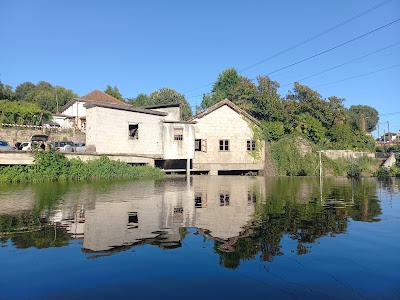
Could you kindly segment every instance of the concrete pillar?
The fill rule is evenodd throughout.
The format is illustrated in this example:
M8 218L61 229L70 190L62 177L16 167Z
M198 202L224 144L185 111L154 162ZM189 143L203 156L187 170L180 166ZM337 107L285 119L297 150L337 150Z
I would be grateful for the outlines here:
M211 170L210 168L209 175L213 175L214 176L218 175L218 170L212 169Z
M186 176L190 176L190 159L188 159L190 158L186 159Z

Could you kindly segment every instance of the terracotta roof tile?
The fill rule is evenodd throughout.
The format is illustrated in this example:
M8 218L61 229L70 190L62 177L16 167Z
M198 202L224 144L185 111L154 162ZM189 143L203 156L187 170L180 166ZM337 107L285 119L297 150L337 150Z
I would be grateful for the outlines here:
M114 104L127 104L127 103L121 100L115 98L99 90L94 90L88 94L79 98L79 100L87 102L93 101L94 102L100 102Z

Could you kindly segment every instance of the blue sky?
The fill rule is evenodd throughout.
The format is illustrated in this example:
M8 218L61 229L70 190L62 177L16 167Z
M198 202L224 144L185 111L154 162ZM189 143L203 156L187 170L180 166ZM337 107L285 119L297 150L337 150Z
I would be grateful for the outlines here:
M191 105L199 104L202 98L197 96L210 90L207 84L212 83L220 72L229 67L241 69L311 37L384 1L380 0L339 0L323 1L317 0L233 1L183 1L74 1L37 0L33 1L1 0L0 5L0 55L0 80L14 87L24 81L36 82L42 80L67 87L82 95L94 89L104 89L107 84L117 85L125 97L133 97L140 93L149 93L162 87L171 87L185 94ZM334 95L346 98L346 105L365 104L376 107L382 114L400 111L398 91L400 84L400 21L394 25L314 59L274 74L270 77L282 83L281 93L285 94L293 82L307 76L397 43L398 45L302 82L317 90L324 96ZM341 43L392 21L400 17L400 0L392 0L373 11L304 45L241 73L252 78L279 68ZM400 130L400 115L381 115L381 122L390 121L393 129ZM339 82L343 79L376 71L396 64L398 66L369 75Z

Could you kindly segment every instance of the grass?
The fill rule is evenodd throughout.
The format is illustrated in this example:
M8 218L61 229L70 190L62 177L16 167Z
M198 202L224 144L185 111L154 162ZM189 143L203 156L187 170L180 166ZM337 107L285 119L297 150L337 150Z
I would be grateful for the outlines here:
M105 156L95 160L84 162L78 159L74 159L68 160L63 154L52 151L46 152L36 152L34 164L27 166L10 166L0 167L0 183L35 183L48 182L83 181L104 180L108 181L112 180L131 179L159 179L163 178L163 172L159 169L147 166L131 166L123 162L111 160Z

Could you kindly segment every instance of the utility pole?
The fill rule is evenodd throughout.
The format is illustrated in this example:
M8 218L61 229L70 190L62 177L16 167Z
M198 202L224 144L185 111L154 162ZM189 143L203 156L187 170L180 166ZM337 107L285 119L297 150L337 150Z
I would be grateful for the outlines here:
M389 121L387 121L387 125L388 133L389 143L391 143L392 137L391 139L390 126Z
M379 123L377 123L378 139L380 139L380 130Z
M319 166L320 170L319 174L320 172L320 174L321 179L323 175L322 160L322 151L319 151Z

